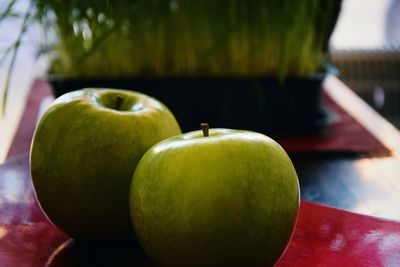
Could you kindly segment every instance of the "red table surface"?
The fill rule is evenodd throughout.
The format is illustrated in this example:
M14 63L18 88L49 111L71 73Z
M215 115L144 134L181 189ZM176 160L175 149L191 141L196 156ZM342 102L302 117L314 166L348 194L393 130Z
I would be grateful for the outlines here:
M49 223L37 204L34 194L29 173L28 159L27 155L9 161L0 168L0 266L8 267L45 266L52 254L54 258L51 266L98 266L99 261L117 263L121 267L121 260L131 260L130 266L143 266L143 257L132 256L131 248L121 249L94 247L85 250L73 245L69 248L57 249L69 238ZM400 223L352 213L302 200L296 229L292 240L286 252L276 266L366 266L400 266ZM90 265L91 257L97 258L96 265ZM79 260L85 261L80 265ZM83 258L81 253L86 253Z

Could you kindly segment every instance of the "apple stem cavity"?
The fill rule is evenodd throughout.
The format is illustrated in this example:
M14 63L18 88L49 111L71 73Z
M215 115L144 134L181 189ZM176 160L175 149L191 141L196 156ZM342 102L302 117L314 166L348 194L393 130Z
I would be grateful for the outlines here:
M124 100L124 99L121 95L117 95L116 98L115 106L115 110L120 110L122 106L122 104Z
M203 132L203 136L205 137L208 137L209 135L209 124L207 123L201 123L201 128Z

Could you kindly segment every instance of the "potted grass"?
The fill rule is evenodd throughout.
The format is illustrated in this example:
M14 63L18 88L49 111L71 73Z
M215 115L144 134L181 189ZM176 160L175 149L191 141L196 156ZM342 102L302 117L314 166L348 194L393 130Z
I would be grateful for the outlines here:
M280 0L243 2L238 0L206 1L173 0L169 1L57 1L35 0L36 17L50 34L52 42L44 42L45 46L50 48L50 60L49 79L57 96L69 91L87 87L111 87L137 90L153 96L165 103L175 114L184 131L196 129L201 121L207 121L214 127L224 127L254 130L270 134L299 134L316 132L329 123L329 116L321 104L321 85L327 71L323 64L327 59L327 42L335 24L340 9L341 1L329 0L284 1Z

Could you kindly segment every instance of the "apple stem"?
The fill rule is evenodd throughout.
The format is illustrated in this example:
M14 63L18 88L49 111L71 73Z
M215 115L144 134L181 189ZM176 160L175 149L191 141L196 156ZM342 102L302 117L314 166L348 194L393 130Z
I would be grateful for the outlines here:
M124 100L124 99L121 95L117 95L116 97L115 108L116 110L120 110L121 107Z
M201 123L201 128L203 132L203 136L206 137L210 136L209 135L209 127L208 123Z

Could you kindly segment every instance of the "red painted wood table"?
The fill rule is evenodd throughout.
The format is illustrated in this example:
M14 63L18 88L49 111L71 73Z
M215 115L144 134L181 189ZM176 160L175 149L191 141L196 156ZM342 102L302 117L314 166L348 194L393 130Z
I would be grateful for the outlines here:
M311 154L296 154L291 155L300 180L302 199L299 217L294 235L287 251L276 266L400 266L400 160L400 133L392 126L364 103L336 78L330 77L326 84L326 91L331 99L367 130L390 151L390 156L375 155ZM26 132L18 131L8 161L0 167L0 267L49 266L149 266L145 256L129 246L81 244L71 242L66 236L49 223L39 208L34 196L29 173L29 165L27 151L34 125L32 116L24 121ZM33 105L33 109L37 109L37 101L33 97L27 105Z

